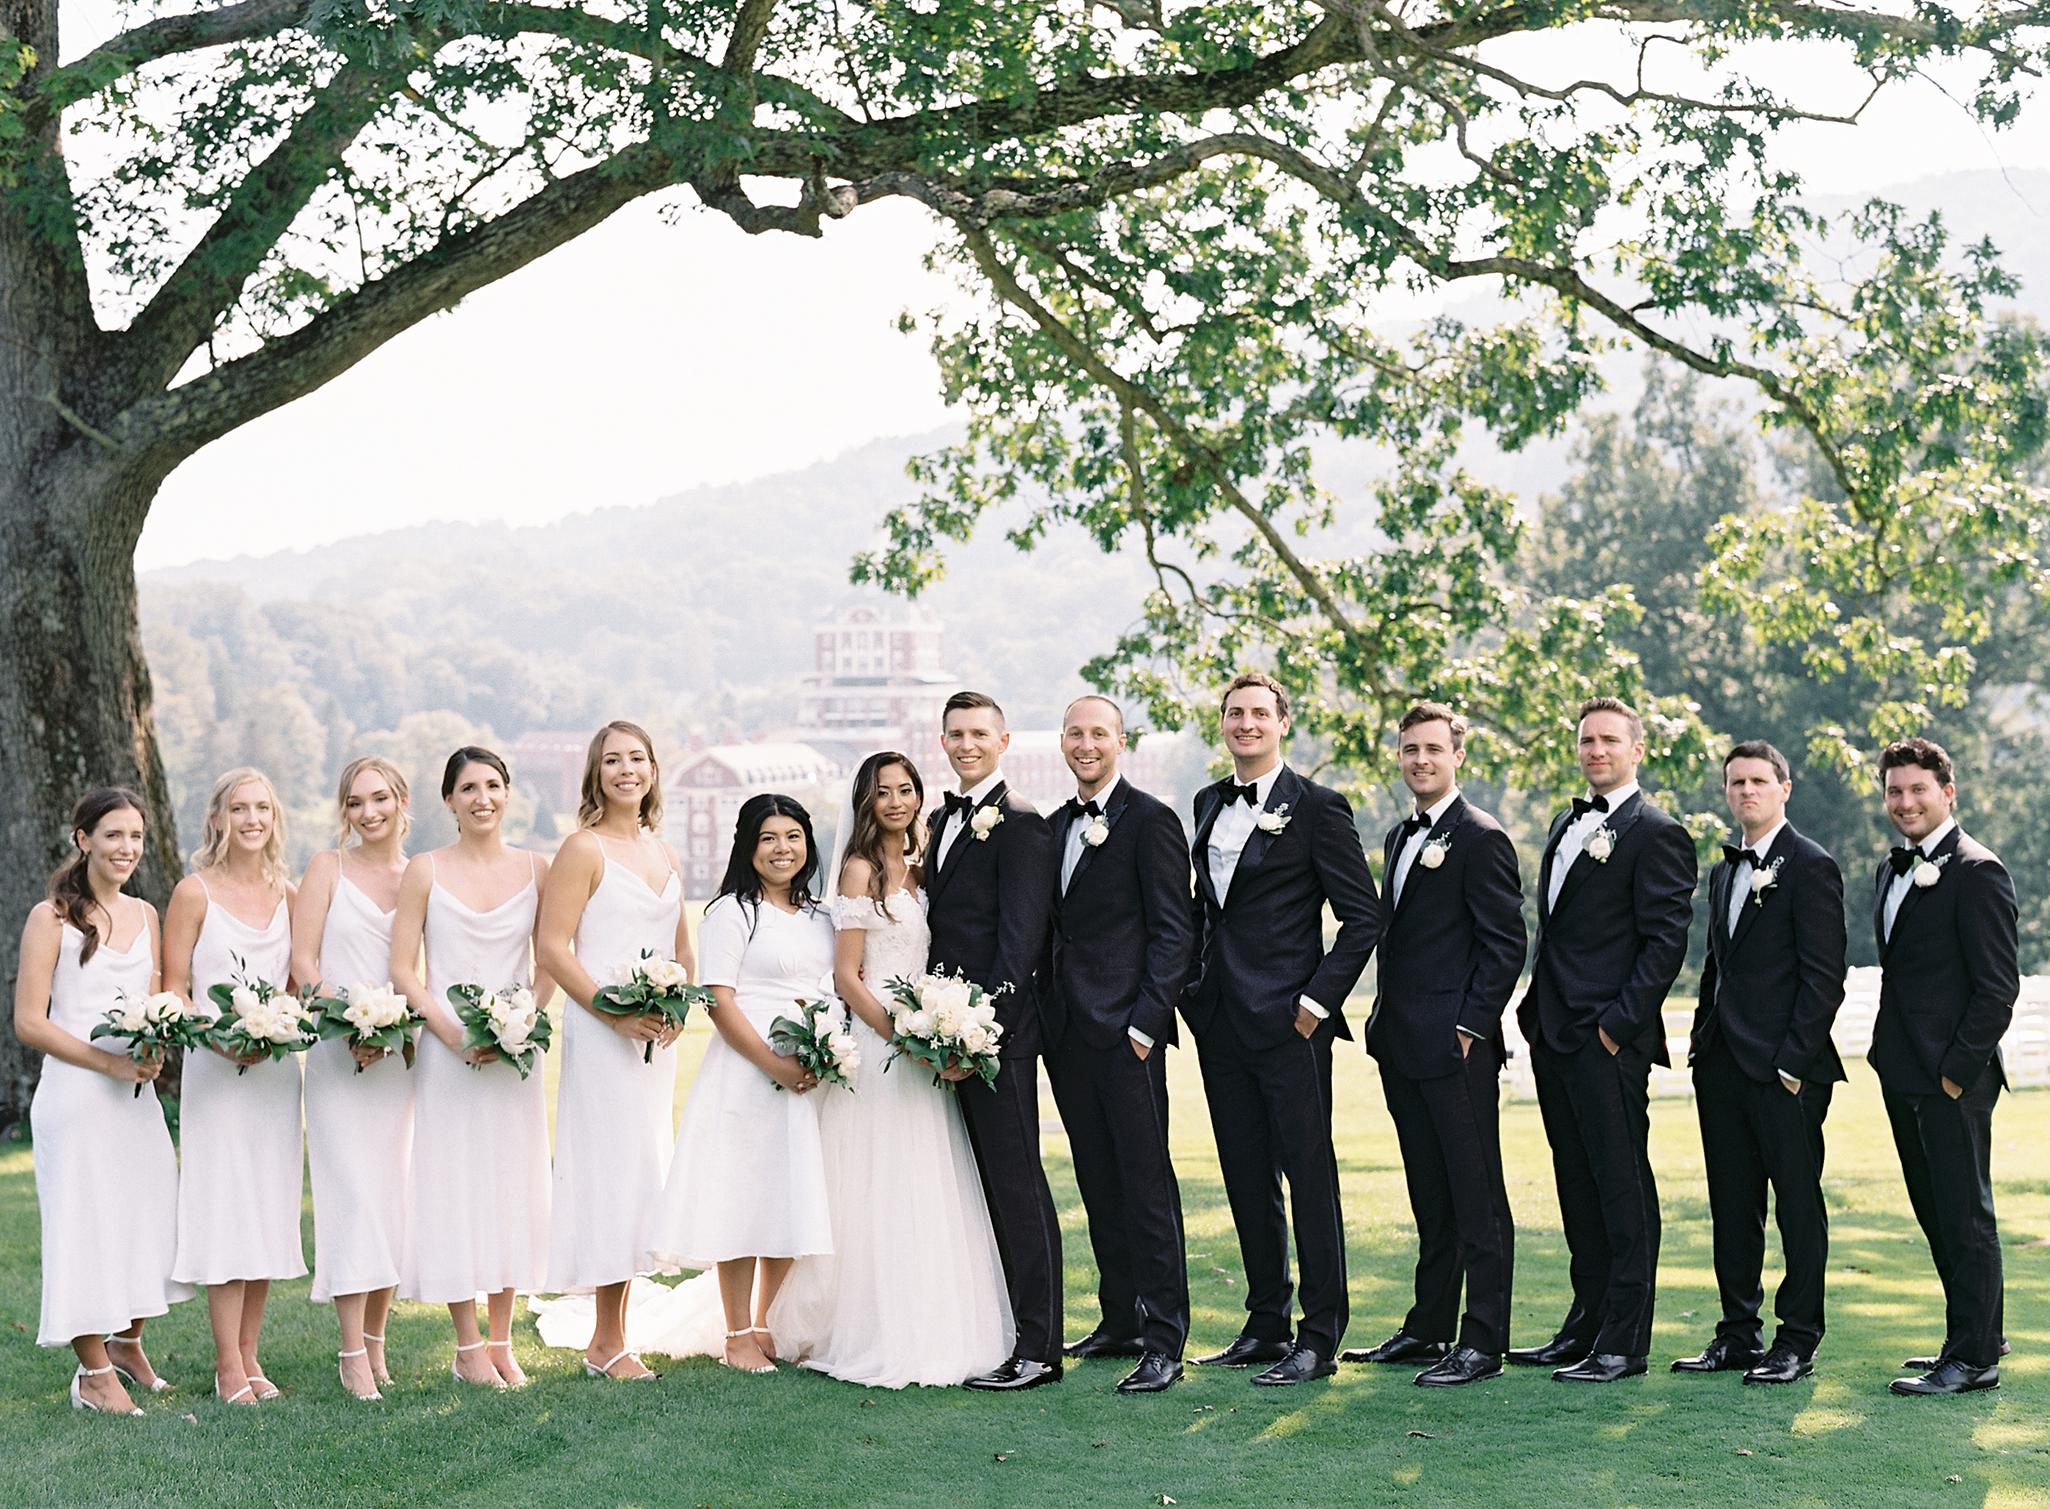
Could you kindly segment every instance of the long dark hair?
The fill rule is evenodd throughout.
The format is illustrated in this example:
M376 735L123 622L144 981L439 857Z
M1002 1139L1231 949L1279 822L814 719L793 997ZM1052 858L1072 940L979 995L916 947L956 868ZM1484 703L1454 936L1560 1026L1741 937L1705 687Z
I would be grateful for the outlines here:
M778 793L759 793L745 800L739 811L732 850L714 900L731 895L740 903L753 903L752 914L758 917L763 898L762 882L752 863L761 829L771 817L780 816L795 819L802 829L806 847L806 858L790 881L791 900L802 912L818 905L811 888L819 867L818 853L810 813L797 799Z
M861 858L872 867L867 891L879 914L884 912L888 880L886 863L890 841L875 813L875 800L882 770L900 765L908 775L916 793L919 810L903 840L910 854L922 849L925 839L922 813L925 791L921 774L908 756L896 751L878 751L863 760L854 777L852 787L852 820L844 858Z
M480 746L466 745L452 753L445 765L441 786L441 795L444 800L451 796L462 771L470 763L481 763L496 771L509 791L513 785L512 778L505 761L496 753Z
M91 835L110 813L133 808L147 825L150 816L142 799L128 787L104 786L87 791L73 809L70 831L76 854L51 875L48 885L48 898L61 919L76 928L83 936L79 959L81 965L90 960L101 940L90 911L98 902L88 879L88 860L83 848L76 845L79 831Z

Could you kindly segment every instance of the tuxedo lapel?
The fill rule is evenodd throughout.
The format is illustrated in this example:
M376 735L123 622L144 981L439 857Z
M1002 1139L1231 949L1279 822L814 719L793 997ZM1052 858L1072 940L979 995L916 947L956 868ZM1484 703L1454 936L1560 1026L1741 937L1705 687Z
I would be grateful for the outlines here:
M1899 937L1917 906L1925 890L1932 890L1941 885L1951 867L1948 862L1940 867L1937 883L1927 888L1915 885L1911 878L1907 891L1895 916L1893 927L1882 947L1883 955L1892 949L1892 940ZM1955 851L1962 836L1961 826L1953 826L1933 855L1928 856L1930 861L1943 861ZM1882 924L1884 902L1882 897Z
M1442 840L1448 843L1465 813L1466 804L1462 796L1455 799L1425 833L1423 847L1419 849L1404 879L1399 897L1395 898L1390 908L1390 918L1404 910L1419 881L1432 873L1423 863L1424 855L1433 843ZM1393 860L1386 871L1391 889L1393 878ZM1395 852L1399 855L1402 843L1398 839L1394 843ZM1401 832L1399 825L1396 834Z
M1572 819L1572 812L1570 808L1555 819L1548 836L1546 847L1541 858L1538 899L1541 920L1548 922L1552 914L1551 899L1551 877L1558 848Z
M927 850L932 862L927 865L924 879L929 905L942 888L943 868L939 861L943 839L951 821L951 811L943 805L929 830Z
M1710 886L1710 911L1709 948L1719 966L1725 958L1730 935L1727 927L1728 891L1735 868L1727 859L1719 861L1711 873Z
M1778 889L1780 882L1776 879L1774 885L1761 892L1754 890L1742 906L1738 923L1730 939L1729 950L1732 954L1748 934L1756 917L1771 900L1772 892ZM1788 823L1783 825L1767 852L1759 855L1758 859L1765 868L1770 869L1776 854L1784 854L1794 831ZM1756 885L1758 871L1755 866L1752 875L1752 884ZM1780 865L1780 873L1784 874L1786 867L1783 858ZM1726 893L1724 904L1726 917L1729 899ZM1731 882L1733 885L1735 867L1731 866Z
M1239 856L1225 902L1228 907L1231 899L1242 893L1241 881L1259 867L1280 834L1260 826L1257 822ZM1302 779L1284 765L1272 785L1262 814L1281 813L1291 822L1298 814Z
M1885 907L1892 880L1892 872L1889 863L1882 861L1876 874L1872 914L1873 932L1875 947L1883 958L1887 948L1885 921Z
M1129 793L1129 783L1120 779L1104 808L1103 819L1107 831L1105 842L1108 842L1108 830L1113 829L1126 804ZM1070 892L1079 884L1095 858L1098 846L1092 846L1085 839L1066 889ZM1061 828L1059 854L1064 856L1073 823L1081 821L1084 815L1073 809L1065 809L1068 814L1068 823Z
M1208 855L1209 840L1215 823L1224 806L1221 787L1213 785L1200 792L1197 799L1196 830L1191 846L1191 861L1198 888L1212 910L1221 910L1210 870Z
M1619 848L1625 835L1641 815L1643 800L1642 792L1633 794L1620 810L1606 814L1602 822L1586 836L1589 843L1605 826L1612 835L1614 846ZM1593 869L1606 861L1598 861L1588 854L1585 841L1581 850L1567 871L1552 911L1555 916L1585 883Z

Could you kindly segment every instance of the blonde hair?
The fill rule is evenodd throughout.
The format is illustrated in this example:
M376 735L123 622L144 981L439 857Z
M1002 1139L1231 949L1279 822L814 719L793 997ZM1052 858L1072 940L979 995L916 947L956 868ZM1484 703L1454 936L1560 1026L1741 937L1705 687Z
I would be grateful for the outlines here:
M338 834L337 847L346 847L353 831L347 815L347 803L356 780L366 771L373 771L385 779L398 801L398 835L401 845L410 829L409 785L404 775L390 760L378 755L366 755L351 761L343 769L339 778L337 794Z
M230 770L216 781L209 796L203 826L202 841L190 858L196 871L221 865L227 855L230 838L227 820L228 807L236 790L247 783L261 784L271 801L272 828L259 857L265 881L278 888L287 883L284 862L286 812L269 777L255 767L245 766Z
M660 767L651 736L641 726L627 720L611 720L596 731L589 745L581 781L577 821L580 828L593 827L603 818L607 804L602 783L602 762L606 741L611 734L618 733L637 740L647 753L650 767L649 787L640 804L639 819L641 826L651 831L659 830L663 815Z

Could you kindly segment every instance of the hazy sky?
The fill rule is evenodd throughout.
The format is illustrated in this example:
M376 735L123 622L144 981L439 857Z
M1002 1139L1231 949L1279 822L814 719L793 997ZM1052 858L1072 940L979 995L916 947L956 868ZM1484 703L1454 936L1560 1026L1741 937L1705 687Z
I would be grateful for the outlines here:
M896 315L959 296L918 265L931 235L925 212L905 202L868 206L815 241L775 235L748 237L679 190L671 222L647 202L393 342L318 392L229 436L184 465L165 485L137 552L142 569L198 558L296 547L427 519L538 522L592 507L644 502L700 484L739 480L807 465L879 436L921 432L947 420L922 336L896 333ZM2041 91L2019 130L1991 140L1933 83L1897 85L1858 127L1802 126L1784 138L1784 157L1821 193L1857 193L1947 170L2050 168L2050 96ZM1809 50L1759 53L1753 63L1767 82L1820 108L1849 109L1862 94L1861 77ZM1489 55L1557 80L1585 53L1585 38L1550 36ZM114 10L102 0L65 0L65 54L74 56L114 31ZM1669 73L1650 82L1671 89L1683 81ZM2050 224L2050 203L2030 207Z

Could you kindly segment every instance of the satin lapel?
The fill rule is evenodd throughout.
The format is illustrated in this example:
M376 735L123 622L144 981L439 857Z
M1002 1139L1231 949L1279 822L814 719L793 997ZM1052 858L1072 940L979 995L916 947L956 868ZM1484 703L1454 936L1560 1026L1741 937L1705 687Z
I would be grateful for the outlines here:
M1899 937L1926 888L1932 891L1936 886L1925 888L1914 885L1911 881L1894 921L1892 932L1885 946L1885 951L1891 952L1891 937ZM1962 836L1962 827L1954 826L1930 860L1940 860L1954 853ZM1951 866L1946 862L1939 871L1937 885L1941 885Z
M1384 861L1382 887L1384 896L1393 897L1394 891L1395 867L1400 850L1403 825L1399 822L1384 837ZM1391 899L1390 913L1391 919L1393 914L1393 904Z
M928 834L928 853L934 861L927 868L925 879L928 901L937 896L944 884L945 868L938 863L943 836L950 824L951 814L943 805Z
M1103 820L1106 826L1106 843L1109 830L1113 829L1124 809L1129 792L1129 783L1120 779L1104 812ZM1072 892L1092 863L1099 846L1091 846L1085 840L1068 883L1068 891ZM1066 827L1062 831L1062 851L1064 855L1068 831ZM1071 814L1071 821L1079 820L1080 814Z
M1241 879L1255 871L1264 860L1279 835L1256 824L1237 860L1225 905L1242 893ZM1274 782L1262 811L1270 814L1287 807L1286 817L1292 822L1299 814L1302 778L1284 765Z
M1405 879L1400 898L1391 906L1390 918L1404 909L1419 880L1433 873L1422 864L1423 854L1433 841L1442 837L1448 840L1465 814L1466 805L1462 795L1454 801L1424 835L1424 847L1419 850Z
M1726 956L1729 937L1726 921L1728 906L1728 889L1734 868L1728 860L1721 860L1712 871L1710 885L1710 913L1709 948L1719 966Z
M1633 795L1620 811L1607 814L1600 825L1588 835L1589 839L1604 826L1611 832L1616 847L1620 847L1623 838L1641 815L1644 798L1641 792ZM1583 885L1592 871L1604 862L1595 860L1587 854L1584 846L1564 878L1553 911L1554 916Z
M1776 881L1765 893L1755 893L1747 898L1742 908L1738 924L1730 939L1729 951L1734 952L1748 934L1756 916L1766 905L1770 905L1773 892L1778 889L1780 882ZM1790 834L1795 832L1790 824L1783 826L1766 853L1758 857L1769 868L1775 856L1785 854ZM1780 868L1783 875L1786 867L1783 861ZM1725 914L1729 897L1725 896Z
M1550 902L1551 890L1550 882L1557 849L1573 817L1570 807L1555 819L1548 835L1547 843L1541 859L1538 898L1541 921L1548 921L1552 913Z
M1191 862L1198 889L1213 910L1221 910L1210 873L1207 851L1212 830L1223 805L1221 794L1215 785L1202 789L1197 798L1196 831L1191 844ZM1209 804L1207 813L1202 810L1206 800Z
M1883 861L1879 867L1875 882L1872 918L1875 947L1883 958L1887 947L1885 927L1885 907L1892 880L1890 865Z

